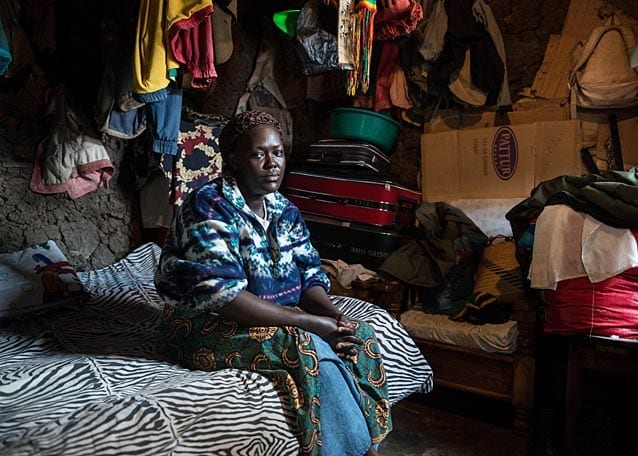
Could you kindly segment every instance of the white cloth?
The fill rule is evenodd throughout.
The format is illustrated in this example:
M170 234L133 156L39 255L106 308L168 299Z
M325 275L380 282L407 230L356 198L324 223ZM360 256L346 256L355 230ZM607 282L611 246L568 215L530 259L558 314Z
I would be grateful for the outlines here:
M638 247L634 238L629 230L611 227L585 214L578 212L566 205L551 205L544 208L536 222L533 253L528 276L532 288L555 290L559 281L586 276L594 284L638 265Z
M638 245L630 230L611 227L591 217L586 214L582 232L582 261L588 277L592 283L596 283L619 274L628 269L638 266Z
M343 70L350 70L354 68L355 57L354 52L355 47L354 44L354 4L353 0L339 0L338 15L337 49L338 65Z
M523 198L517 197L513 198L467 198L451 199L446 201L451 205L461 210L489 237L494 237L500 235L509 236L513 236L511 225L509 221L506 217L507 212L513 207L522 201Z

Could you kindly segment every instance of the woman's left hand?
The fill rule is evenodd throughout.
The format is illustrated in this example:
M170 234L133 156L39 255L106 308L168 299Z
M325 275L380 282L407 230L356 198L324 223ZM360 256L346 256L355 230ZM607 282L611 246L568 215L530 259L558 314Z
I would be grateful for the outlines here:
M337 354L342 357L352 356L356 355L356 346L363 344L363 341L355 335L358 324L351 320L337 309L328 297L324 288L320 286L313 286L308 289L302 294L300 302L300 307L311 315L312 313L316 328L306 328L316 333L326 340ZM327 325L325 319L335 324L337 326ZM322 322L321 326L316 324Z

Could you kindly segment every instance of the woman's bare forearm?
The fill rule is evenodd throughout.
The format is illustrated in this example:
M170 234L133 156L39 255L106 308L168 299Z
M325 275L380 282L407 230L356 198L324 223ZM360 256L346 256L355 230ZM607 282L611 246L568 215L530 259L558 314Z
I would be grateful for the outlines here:
M341 313L334 305L328 296L324 288L320 286L315 286L306 290L301 296L299 306L304 310L312 314L332 317L333 318L337 318Z
M294 308L282 306L266 301L247 291L242 291L235 299L225 306L221 308L219 312L223 317L234 321L241 326L247 327L254 326L295 326L309 331L318 333L332 329L336 329L336 323L329 322L327 318L307 312L302 312ZM335 328L330 328L333 324Z
M282 306L266 301L247 291L243 291L232 301L218 311L223 317L234 321L241 326L245 327L266 326L291 326L298 327L318 335L329 343L332 348L341 356L353 355L354 345L360 345L361 341L354 335L354 329L347 324L340 320L338 310L328 298L323 288L315 287L304 293L305 298L302 302L311 309L300 310Z

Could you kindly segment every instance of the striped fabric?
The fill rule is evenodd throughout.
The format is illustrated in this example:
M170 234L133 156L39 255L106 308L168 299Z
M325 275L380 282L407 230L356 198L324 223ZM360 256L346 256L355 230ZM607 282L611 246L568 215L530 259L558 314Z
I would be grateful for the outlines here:
M120 261L102 269L78 273L92 299L82 311L68 310L0 322L0 455L198 455L297 455L298 443L290 424L293 414L282 407L282 401L268 380L255 373L229 369L213 372L190 371L162 360L155 352L155 329L159 321L161 305L152 281L159 254L159 246L150 243L140 247ZM380 308L354 298L334 297L336 304L352 317L366 320L375 328L384 356L392 405L413 392L429 392L434 384L431 369L401 325Z

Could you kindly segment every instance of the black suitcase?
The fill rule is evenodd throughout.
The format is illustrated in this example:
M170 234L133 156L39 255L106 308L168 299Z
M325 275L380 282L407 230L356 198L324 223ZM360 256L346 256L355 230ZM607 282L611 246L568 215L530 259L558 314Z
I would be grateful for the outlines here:
M324 166L332 168L342 168L359 169L384 174L389 172L390 168L390 159L379 149L375 146L365 142L352 141L340 139L324 139L310 145L305 161L307 164Z
M339 259L349 264L360 264L369 269L374 270L382 265L385 259L405 242L410 239L410 236L391 229L343 221L307 213L302 213L310 234L311 242L319 253L321 258L335 260Z

